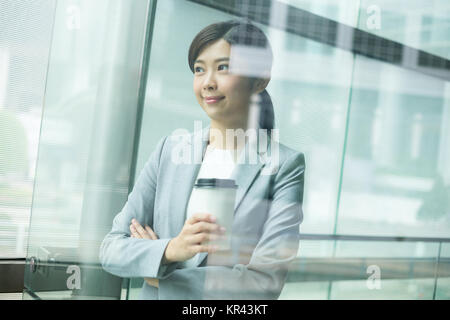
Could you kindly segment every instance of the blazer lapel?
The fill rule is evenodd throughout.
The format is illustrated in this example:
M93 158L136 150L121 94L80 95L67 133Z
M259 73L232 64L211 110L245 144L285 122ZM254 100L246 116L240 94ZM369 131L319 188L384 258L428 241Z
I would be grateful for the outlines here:
M257 147L257 142L251 139L246 145L244 150L240 156L240 159L237 164L230 178L235 180L235 182L238 186L235 203L234 212L236 212L244 197L248 191L252 183L256 177L258 173L262 168L266 164L264 160L270 153L268 152L269 148L268 147L270 143L270 138L268 137L267 143L262 149L258 150Z

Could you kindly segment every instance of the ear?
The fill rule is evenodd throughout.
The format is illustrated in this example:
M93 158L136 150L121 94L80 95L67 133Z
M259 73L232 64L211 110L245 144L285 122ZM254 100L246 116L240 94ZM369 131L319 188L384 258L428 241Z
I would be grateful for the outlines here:
M253 89L254 93L259 93L263 91L267 86L270 80L270 78L260 78L256 79L253 85Z

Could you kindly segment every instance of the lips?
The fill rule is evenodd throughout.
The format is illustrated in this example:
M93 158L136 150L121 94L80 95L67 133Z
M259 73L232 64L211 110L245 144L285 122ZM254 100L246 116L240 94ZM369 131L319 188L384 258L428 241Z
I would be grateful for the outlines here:
M213 96L211 97L206 97L204 98L206 103L211 104L216 103L221 100L225 98L224 96Z

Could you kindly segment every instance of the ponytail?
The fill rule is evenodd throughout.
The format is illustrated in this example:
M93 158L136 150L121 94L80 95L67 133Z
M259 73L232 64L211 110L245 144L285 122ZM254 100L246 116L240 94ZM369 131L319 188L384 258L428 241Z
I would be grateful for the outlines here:
M273 104L270 96L266 89L263 90L263 91L258 94L260 103L260 110L259 125L261 129L265 129L267 130L269 135L271 134L271 130L274 128L275 124L275 117Z

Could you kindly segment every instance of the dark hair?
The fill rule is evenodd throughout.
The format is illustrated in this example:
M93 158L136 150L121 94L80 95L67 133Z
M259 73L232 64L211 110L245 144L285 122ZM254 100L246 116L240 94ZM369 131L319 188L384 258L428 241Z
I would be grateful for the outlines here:
M265 59L263 59L263 69L270 73L273 58L271 46L263 31L253 24L248 20L230 20L223 22L215 23L208 26L201 30L194 38L189 48L188 61L190 69L194 74L194 63L199 54L210 44L220 39L224 39L232 45L238 45L263 48L267 54ZM260 114L259 123L260 128L270 131L274 128L275 120L274 110L271 98L266 89L265 89L257 95L259 95ZM256 77L248 76L252 81L256 80L261 77Z

